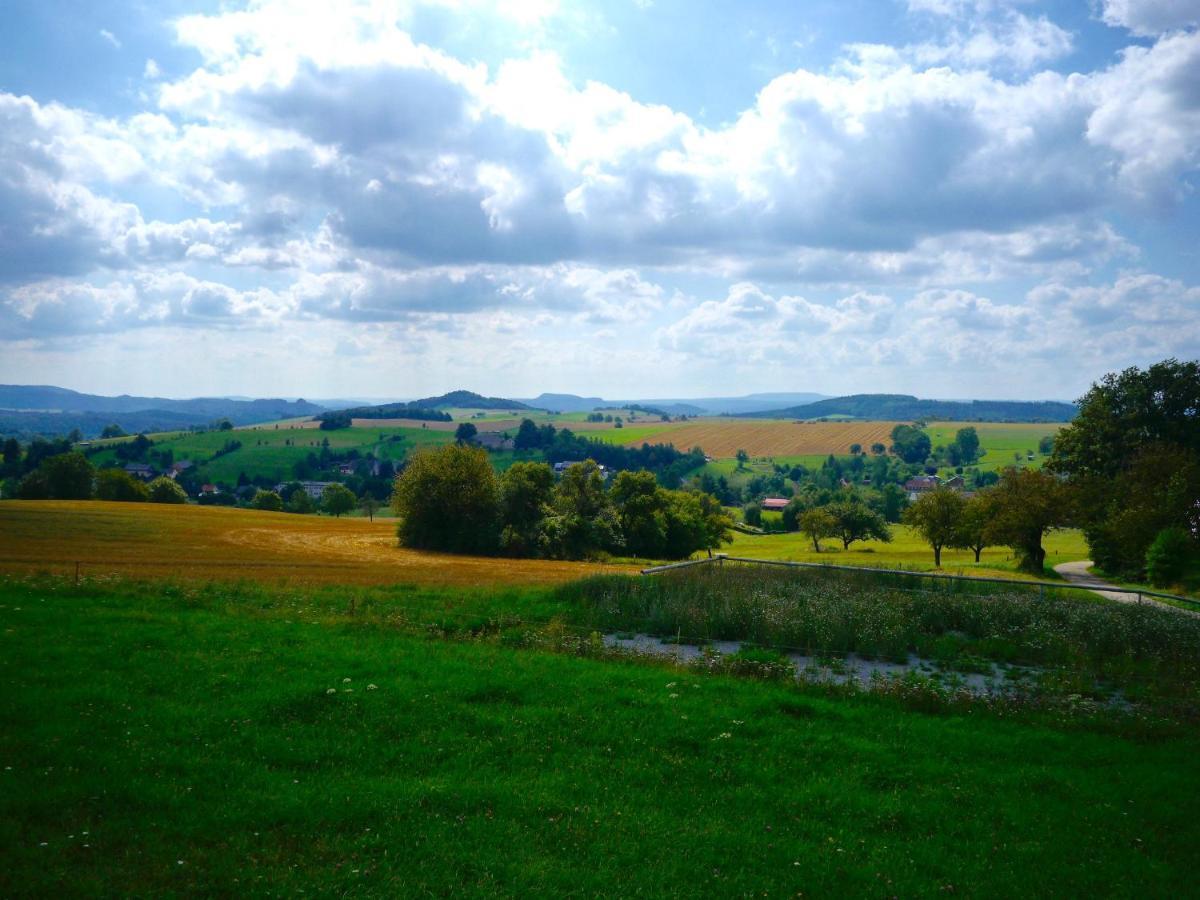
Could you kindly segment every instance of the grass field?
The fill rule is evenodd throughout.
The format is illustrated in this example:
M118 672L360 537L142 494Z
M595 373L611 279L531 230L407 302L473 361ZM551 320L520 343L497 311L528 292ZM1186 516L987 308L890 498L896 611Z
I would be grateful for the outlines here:
M839 454L848 453L851 445L857 443L867 450L875 442L890 444L890 434L896 423L886 422L828 422L796 423L792 421L731 419L722 418L694 420L650 426L655 442L669 442L682 449L698 446L714 458L733 458L739 450L744 450L752 456L793 456ZM625 436L625 443L640 443L644 437L632 433Z
M954 441L957 431L965 427L974 427L978 433L983 454L977 465L981 470L994 471L1012 466L1039 468L1047 458L1038 453L1038 443L1042 437L1055 435L1064 425L1057 423L1020 423L938 422L930 425L925 429L934 447L948 445ZM1031 462L1026 458L1031 451L1035 458ZM1016 453L1020 456L1019 460L1015 458Z
M902 568L917 571L934 570L933 553L928 544L905 525L892 525L893 540L889 544L877 541L854 542L849 549L843 549L839 539L822 539L822 552L816 553L809 538L797 533L755 535L735 532L733 544L724 549L729 554L764 559L773 559L869 567ZM982 552L980 563L975 564L973 551L942 549L942 569L948 573L1018 578L1025 577L1016 571L1016 560L1008 547L988 547ZM1055 578L1052 567L1062 562L1087 559L1089 551L1080 531L1073 529L1049 532L1043 544L1047 552L1046 577Z
M370 610L349 605L341 588L270 590L259 587L70 584L0 581L0 840L0 895L291 895L386 896L429 894L723 896L774 895L863 896L1181 896L1191 894L1200 824L1193 807L1200 788L1200 745L1194 727L1159 728L1050 715L911 710L901 701L505 647L492 641L444 642L398 626L393 612L437 605L436 594L373 588ZM513 595L508 602L538 604L537 596Z
M618 567L544 560L509 560L430 553L397 547L394 521L306 516L217 507L111 503L96 501L16 501L0 503L0 573L72 573L78 560L85 575L114 574L129 577L177 577L187 580L236 580L349 585L407 583L471 586L556 583L600 571L622 570Z

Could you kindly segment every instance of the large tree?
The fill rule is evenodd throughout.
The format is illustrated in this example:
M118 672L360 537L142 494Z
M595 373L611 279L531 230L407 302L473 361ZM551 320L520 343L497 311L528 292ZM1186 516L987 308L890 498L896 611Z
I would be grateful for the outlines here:
M815 552L821 552L820 539L835 536L837 529L837 522L824 506L805 510L798 518L798 529L812 540Z
M399 519L398 536L401 544L405 546L454 552L489 553L496 549L499 533L500 493L499 482L484 449L463 445L453 444L416 453L396 481L393 496L393 507Z
M109 468L98 471L96 479L96 499L108 501L135 502L144 502L148 500L148 491L145 484L130 475L122 469Z
M357 497L350 489L338 482L327 486L322 494L322 505L325 511L336 518L353 510L357 504Z
M1071 520L1071 497L1068 486L1052 473L1040 470L1009 468L1003 473L999 483L988 491L990 518L985 533L987 542L1011 547L1018 554L1020 570L1040 576L1044 571L1045 551L1041 544L1047 531L1068 525Z
M1172 527L1187 528L1197 514L1197 471L1200 467L1200 362L1169 359L1142 370L1135 368L1107 375L1078 401L1079 415L1056 435L1047 468L1068 477L1075 491L1078 518L1097 564L1106 571L1134 576L1141 575L1147 549L1161 530Z
M931 442L929 436L919 428L906 424L899 424L892 430L892 451L906 463L917 464L924 462L929 455L931 448Z
M842 540L844 549L848 549L852 542L873 539L888 543L893 538L884 518L861 502L856 500L846 500L831 504L826 507L827 512L832 516L836 524L834 535Z
M605 487L604 477L596 463L591 459L570 466L564 471L554 491L549 515L543 520L540 544L545 555L558 558L580 559L618 550L622 544L620 524Z
M554 473L550 466L544 463L528 462L516 462L500 478L502 532L500 542L502 551L508 555L531 556L537 553L540 526L551 500L554 486Z
M978 564L983 549L989 545L988 536L988 527L992 517L992 500L990 491L984 490L966 500L960 520L959 528L948 546L959 549L970 549L974 554L974 561Z
M40 466L45 475L49 498L63 500L91 499L93 492L93 483L95 476L95 470L91 463L79 452L71 452L50 457Z
M902 520L919 534L933 549L935 566L940 568L942 547L951 546L960 532L966 502L959 492L947 489L939 489L921 495L915 502L904 511Z

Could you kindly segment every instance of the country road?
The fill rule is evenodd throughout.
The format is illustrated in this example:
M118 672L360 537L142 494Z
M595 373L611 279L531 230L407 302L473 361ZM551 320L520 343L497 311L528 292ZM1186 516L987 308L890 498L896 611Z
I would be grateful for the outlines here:
M1117 587L1111 583L1087 571L1094 563L1090 560L1082 560L1062 563L1054 566L1054 570L1070 583L1082 586L1092 586L1102 588ZM1193 616L1200 615L1200 613L1164 603L1149 597L1139 597L1138 592L1120 591L1094 591L1099 595L1119 602L1130 603L1147 603Z

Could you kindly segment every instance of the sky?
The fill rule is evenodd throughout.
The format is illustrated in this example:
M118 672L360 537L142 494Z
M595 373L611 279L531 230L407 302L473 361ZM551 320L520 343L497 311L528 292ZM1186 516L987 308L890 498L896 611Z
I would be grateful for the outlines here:
M808 0L603 0L420 0L192 2L181 0L6 1L0 31L0 382L162 396L425 396L459 388L517 398L552 391L629 398L786 391L910 393L930 398L1074 399L1105 372L1200 354L1200 0Z

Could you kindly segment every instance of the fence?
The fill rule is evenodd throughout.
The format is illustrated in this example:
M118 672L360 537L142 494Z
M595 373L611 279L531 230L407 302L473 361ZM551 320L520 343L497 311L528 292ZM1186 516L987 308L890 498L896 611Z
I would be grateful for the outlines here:
M701 565L713 565L722 566L725 561L766 566L879 574L956 582L987 583L1004 585L1010 587L1036 587L1043 596L1046 589L1069 590L1136 596L1136 602L1140 604L1144 598L1169 600L1181 603L1200 611L1200 600L1172 594L1143 589L1068 582L1033 581L980 576L972 576L872 567L860 567L831 564L761 559L717 554L711 557L641 569L641 575L646 576Z

